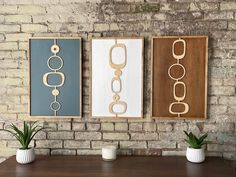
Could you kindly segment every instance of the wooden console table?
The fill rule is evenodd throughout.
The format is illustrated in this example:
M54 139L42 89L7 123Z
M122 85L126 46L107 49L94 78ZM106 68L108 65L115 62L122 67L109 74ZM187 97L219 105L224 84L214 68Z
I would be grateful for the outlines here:
M37 156L36 162L26 165L21 165L16 163L14 155L0 165L0 177L236 177L236 173L235 169L221 159L220 158L208 157L204 163L198 164L194 164L187 161L185 157L167 157L145 156L119 156L117 160L112 162L104 162L101 158L101 156Z

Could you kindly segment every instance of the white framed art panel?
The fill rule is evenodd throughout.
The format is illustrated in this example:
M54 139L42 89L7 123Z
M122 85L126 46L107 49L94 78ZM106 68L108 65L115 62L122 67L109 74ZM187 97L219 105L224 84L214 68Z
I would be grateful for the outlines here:
M91 111L92 117L107 117L126 118L130 117L135 118L143 118L143 38L97 38L92 40L92 44L91 79ZM112 68L110 64L110 49L116 44L120 44L125 46L126 50L126 64L124 68L120 69L122 73L120 77L122 88L121 92L119 93L120 101L125 102L126 106L126 111L121 114L117 114L111 113L110 104L114 101L113 97L115 94L112 90L111 82L114 77L116 77L115 73L116 69ZM123 49L118 47L114 49L112 53L112 57L117 63L124 62L124 60L118 62L119 58L124 58L125 53ZM114 106L114 110L119 112L119 105L116 109Z

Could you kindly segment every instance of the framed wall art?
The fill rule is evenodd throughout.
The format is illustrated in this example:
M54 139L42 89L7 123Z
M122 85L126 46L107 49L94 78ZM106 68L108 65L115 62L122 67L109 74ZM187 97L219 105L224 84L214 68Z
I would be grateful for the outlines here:
M91 47L92 51L91 55L91 79L90 94L91 116L99 118L143 118L143 48L144 42L143 38L97 38L92 40Z
M185 36L181 37L177 36L167 36L163 37L154 37L152 43L152 95L151 99L152 113L152 118L174 118L191 119L198 118L196 119L206 118L207 114L207 87L208 53L208 37L204 36Z
M48 117L57 118L80 118L82 113L81 107L82 103L82 85L81 80L82 76L81 57L81 37L71 38L66 38L62 37L56 38L45 38L35 37L29 39L29 86L29 113L31 117L48 118Z

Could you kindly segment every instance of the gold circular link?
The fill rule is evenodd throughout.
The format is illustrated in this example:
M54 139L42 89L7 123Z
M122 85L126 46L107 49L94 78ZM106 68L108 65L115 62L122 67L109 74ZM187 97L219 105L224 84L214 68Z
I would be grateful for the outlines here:
M52 90L52 95L54 96L58 96L60 94L59 90L55 88L55 89Z
M55 44L51 46L51 52L55 54L59 52L60 50L59 46Z

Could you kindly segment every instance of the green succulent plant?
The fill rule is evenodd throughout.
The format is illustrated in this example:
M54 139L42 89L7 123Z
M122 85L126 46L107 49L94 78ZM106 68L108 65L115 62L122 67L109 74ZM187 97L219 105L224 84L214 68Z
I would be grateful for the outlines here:
M21 130L15 125L14 124L10 124L7 128L8 129L0 129L0 131L5 131L11 134L18 140L21 145L21 147L20 149L24 150L29 149L29 145L32 140L37 133L43 129L45 128L36 123L38 122L27 123L24 120L23 126L23 130Z
M186 133L187 139L185 139L185 143L186 141L190 146L192 148L197 149L201 149L202 145L206 144L206 142L204 140L207 138L208 134L206 133L203 135L199 137L198 137L191 132L189 133L185 131L184 130L185 135Z

